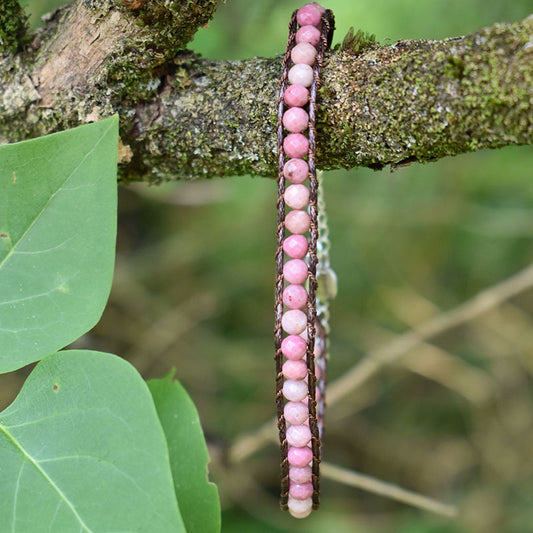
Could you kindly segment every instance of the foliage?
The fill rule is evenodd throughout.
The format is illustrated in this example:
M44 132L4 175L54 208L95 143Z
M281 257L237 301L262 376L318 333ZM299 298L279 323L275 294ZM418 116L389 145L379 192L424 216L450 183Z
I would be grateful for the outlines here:
M23 533L57 531L219 532L220 514L217 491L207 480L206 464L209 460L196 410L182 387L168 379L150 381L150 391L134 367L114 355L85 350L57 351L91 328L101 315L108 296L113 271L116 228L116 162L118 143L118 117L30 141L0 147L0 181L2 254L0 265L0 325L1 369L5 372L41 358L12 404L0 414L0 519L10 531Z

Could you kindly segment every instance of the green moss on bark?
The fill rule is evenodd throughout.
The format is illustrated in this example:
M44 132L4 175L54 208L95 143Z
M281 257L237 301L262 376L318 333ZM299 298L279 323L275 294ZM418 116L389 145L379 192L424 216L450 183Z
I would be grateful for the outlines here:
M27 27L27 18L17 0L3 0L0 4L0 55L8 53L14 53L20 48L23 43Z

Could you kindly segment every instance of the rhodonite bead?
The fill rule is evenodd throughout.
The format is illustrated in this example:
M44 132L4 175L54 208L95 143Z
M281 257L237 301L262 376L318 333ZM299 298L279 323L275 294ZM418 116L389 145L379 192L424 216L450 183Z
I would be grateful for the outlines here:
M306 362L302 359L298 360L289 360L284 363L282 367L282 373L286 379L295 380L303 380L307 375L307 366Z
M307 155L309 150L309 142L307 138L303 134L299 133L291 133L284 138L283 144L283 148L286 155L291 158L301 158Z
M293 425L301 425L308 419L309 415L307 406L301 402L288 402L284 407L284 415L287 422Z
M309 122L309 116L307 112L303 109L299 107L294 107L287 110L283 115L282 121L285 128L290 132L295 133L299 133L307 129Z
M292 425L287 428L286 435L287 441L290 446L294 446L299 447L306 446L311 440L312 435L308 425L301 425Z
M308 465L312 461L313 457L312 451L309 447L305 446L303 447L290 447L287 454L289 464L298 467L304 467Z
M304 500L299 500L289 497L288 504L289 512L293 517L298 518L304 518L308 516L312 511L312 498L308 498Z
M284 196L285 204L289 207L293 209L302 209L306 207L309 203L310 193L309 189L305 186L301 184L293 184L288 187L285 191Z
M308 3L300 8L297 13L297 21L301 26L310 25L316 26L320 23L321 19L321 10L316 6L310 3Z
M307 315L299 309L295 309L293 310L285 311L282 317L282 327L285 332L291 335L297 335L303 332L307 325Z
M317 54L316 48L312 45L306 42L302 42L294 47L291 52L291 57L292 61L296 64L305 64L313 66L316 60Z
M284 240L283 245L283 249L286 254L290 257L294 259L302 259L306 255L308 248L308 242L306 238L302 235L291 235Z
M293 210L288 213L285 218L285 226L291 233L300 235L305 233L309 230L311 221L309 214L305 211L301 210Z
M292 284L300 284L304 283L307 278L308 274L308 267L304 260L298 259L287 261L283 267L283 274L286 281Z
M309 97L309 90L302 85L298 84L294 84L287 87L284 93L284 100L287 105L291 107L302 107L308 103Z
M299 44L302 42L306 42L314 46L316 46L319 42L321 37L320 32L315 26L309 25L305 25L300 28L295 35L296 43Z
M302 484L294 483L290 483L289 492L290 496L297 500L304 500L311 497L313 493L313 487L312 483L308 482Z
M281 349L282 353L287 359L291 360L295 360L302 359L306 353L307 346L306 342L303 338L298 335L289 335L283 339L281 345Z
M306 483L312 481L312 471L311 467L307 466L302 467L290 466L289 471L289 478L292 482L301 484L302 483Z
M299 309L305 306L307 302L308 296L306 289L301 285L291 284L286 287L283 292L283 303L291 309Z
M294 402L299 402L307 396L308 390L308 386L304 381L300 380L286 380L283 385L283 396L288 400ZM308 441L301 444L292 444L295 446L305 446ZM296 427L304 427L302 426L293 426Z
M313 84L314 74L311 65L301 63L293 65L289 71L288 76L290 83L303 85L305 87L309 87Z
M289 181L296 184L300 184L305 181L308 177L309 173L309 168L307 163L304 159L294 158L286 162L284 166L284 177Z
M314 8L318 9L321 15L324 15L326 11L326 9L321 5L317 2L311 2L305 5L310 5L316 7Z

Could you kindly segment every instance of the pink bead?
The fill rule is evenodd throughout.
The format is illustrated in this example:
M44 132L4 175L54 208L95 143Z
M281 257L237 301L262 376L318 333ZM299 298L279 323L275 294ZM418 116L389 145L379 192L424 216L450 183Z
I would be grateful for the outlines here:
M301 402L287 402L284 407L284 415L287 422L292 425L301 425L307 420L309 416L308 407Z
M289 181L293 183L300 184L305 181L308 177L309 172L309 168L307 162L302 159L290 159L284 166L284 177Z
M284 94L284 100L287 105L291 107L302 107L308 102L309 98L309 90L302 85L298 84L294 84L286 88Z
M283 385L283 396L288 400L292 402L299 402L307 396L308 390L308 386L304 381L300 380L286 380ZM307 442L303 444L293 444L296 446L304 446ZM299 426L293 426L296 427L301 427Z
M288 508L289 512L293 517L298 518L304 518L308 516L312 511L313 502L312 504L312 498L308 498L304 500L299 500L292 498L289 494L288 504Z
M290 465L297 467L304 467L308 465L312 461L313 457L312 450L307 447L290 447L288 451L288 461Z
M285 378L289 380L303 380L307 375L307 366L306 362L302 359L298 360L289 360L284 363L282 368L282 372Z
M309 189L305 186L301 184L293 184L288 187L285 191L284 196L285 204L289 207L293 209L302 209L308 206L310 194Z
M283 144L283 148L286 155L291 158L301 158L307 155L309 151L309 142L307 138L303 134L299 133L291 133L284 138Z
M292 482L301 484L302 483L306 483L312 481L312 470L310 466L299 467L291 466L289 468L289 478Z
M297 20L298 24L302 26L309 25L317 26L321 20L321 11L317 7L312 4L306 4L298 10L297 15Z
M298 259L287 261L283 267L283 274L286 281L292 284L300 284L304 283L307 278L308 274L308 266L302 259Z
M299 500L304 500L311 497L313 493L313 487L312 483L309 482L301 484L294 483L290 483L289 493L294 499Z
M283 303L291 309L299 309L305 306L307 302L307 297L308 297L306 289L301 285L290 284L286 287L283 292Z
M293 446L300 447L307 445L311 440L311 432L308 426L304 425L292 425L287 428L286 435L287 441L289 446Z
M286 214L285 220L285 226L291 233L300 235L305 233L309 230L311 222L310 215L306 211L300 210L294 210Z
M292 235L284 239L283 245L283 249L286 254L290 257L294 259L302 259L306 255L308 248L308 244L307 240L304 236L300 235Z
M312 45L306 42L302 42L294 47L291 52L291 57L292 61L296 64L306 64L310 66L313 66L316 60L317 54L316 48Z
M290 335L297 335L301 333L306 328L307 324L307 315L302 311L298 309L293 310L285 311L282 317L282 327L284 331Z
M315 26L309 25L305 25L300 28L295 35L296 43L307 42L314 46L317 46L320 40L320 32Z
M287 130L294 133L298 133L306 130L309 124L309 116L306 111L299 107L294 107L289 109L284 113L282 118L283 124Z
M311 2L305 5L310 5L316 7L314 8L318 9L321 15L324 15L326 11L326 9L321 5L317 2Z
M299 84L309 88L312 84L314 79L314 75L312 67L306 64L301 63L293 65L289 71L288 76L289 82L292 84Z
M284 338L281 344L281 349L282 353L287 359L292 360L297 360L302 358L305 354L307 345L305 340L298 335L291 335Z

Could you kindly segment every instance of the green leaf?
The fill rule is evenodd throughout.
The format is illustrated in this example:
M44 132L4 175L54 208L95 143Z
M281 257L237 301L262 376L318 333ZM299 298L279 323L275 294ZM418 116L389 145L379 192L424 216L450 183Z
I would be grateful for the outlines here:
M175 489L181 513L188 533L219 533L221 526L221 513L217 487L208 480L207 464L210 459L196 408L184 388L169 375L165 379L151 380L148 383L167 441Z
M56 351L73 341L92 327L100 317L108 297L113 272L116 232L116 169L118 133L118 117L114 116L103 121L37 139L0 147L0 372L14 370Z
M15 533L108 532L178 533L185 531L175 498L165 437L147 386L132 366L116 356L92 351L64 351L46 357L34 369L13 404L0 414L0 512L2 530Z

